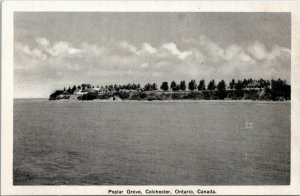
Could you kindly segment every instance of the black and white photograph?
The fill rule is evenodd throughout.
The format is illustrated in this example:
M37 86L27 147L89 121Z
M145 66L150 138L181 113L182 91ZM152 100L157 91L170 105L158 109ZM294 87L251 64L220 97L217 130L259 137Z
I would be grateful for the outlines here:
M217 194L213 189L177 189L160 192L155 189L121 191L113 186L203 186L291 186L292 134L292 73L292 13L283 11L232 12L144 11L17 11L13 11L12 80L12 150L11 171L12 187L37 186L111 186L106 194Z

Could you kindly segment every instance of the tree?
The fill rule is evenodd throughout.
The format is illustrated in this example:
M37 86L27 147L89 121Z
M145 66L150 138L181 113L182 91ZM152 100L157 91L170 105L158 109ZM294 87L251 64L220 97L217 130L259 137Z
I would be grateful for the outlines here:
M82 89L84 90L85 89L87 85L85 84L81 84Z
M220 91L226 91L226 84L224 80L222 80L218 83L217 88L217 90Z
M239 79L235 86L236 90L239 91L243 89L244 87L243 82L240 80Z
M72 92L71 87L70 89L70 85L67 91L70 95Z
M66 88L64 87L63 91L66 91Z
M155 83L153 83L151 87L153 91L154 90L155 90L159 89L157 88L157 84Z
M234 89L235 87L235 80L233 78L229 84L229 88L231 89Z
M168 83L169 82L164 81L166 82L162 82L160 89L161 87L161 90L168 91L169 88Z
M76 90L76 87L75 84L72 88L71 93L72 91L72 95Z
M132 85L132 89L135 90L137 89L137 86L134 82Z
M113 85L111 83L108 87L110 92L111 91L113 90Z
M181 81L179 86L180 88L180 90L185 91L186 89L186 84L184 80L182 81Z
M260 86L263 87L267 87L267 81L263 79L260 79L259 82Z
M246 79L244 79L243 82L242 82L244 87L246 87L248 84L248 80Z
M208 85L207 89L210 90L215 90L216 86L215 85L215 81L213 80L211 80Z
M173 91L179 91L180 88L179 85L176 85L173 89Z
M149 83L147 83L144 87L145 92L146 91L150 91L152 89L152 85Z
M197 88L196 81L195 80L191 80L188 85L189 90L193 91L194 90Z
M127 91L128 90L131 90L132 88L132 86L129 82L126 86Z
M290 85L286 84L286 81L279 78L279 79L270 81L272 82L271 92L272 94L272 99L275 100L279 99L283 97L286 99L290 99L291 87Z
M270 87L270 80L266 80L266 87Z
M205 84L205 80L200 80L198 87L199 92L201 90L205 90L206 89Z
M82 95L81 100L92 100L97 98L97 93L95 92L89 92L89 93Z
M58 96L62 94L63 94L64 91L60 90L56 90L55 92L50 95L49 100L55 100L57 97Z
M172 81L170 87L174 92L174 89L177 85L175 81Z

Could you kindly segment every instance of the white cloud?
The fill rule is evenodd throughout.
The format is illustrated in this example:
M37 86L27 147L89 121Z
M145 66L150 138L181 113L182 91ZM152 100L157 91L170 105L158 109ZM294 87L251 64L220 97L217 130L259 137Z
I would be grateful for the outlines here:
M269 53L268 53L266 58L271 60L272 59L279 57L285 54L286 55L290 56L290 52L291 53L289 49L282 47L280 47L276 45L276 47L275 45Z
M255 63L255 61L251 56L247 54L243 51L242 54L241 52L239 57L242 61L251 63Z
M81 50L74 48L70 48L69 50L68 48L68 53L71 54L75 54L80 52Z
M47 55L43 54L43 53L40 49L36 48L31 50L29 46L25 44L17 43L16 45L16 49L24 54L29 56L30 57L42 60L46 60L47 59Z
M255 61L250 55L246 53L242 47L235 44L233 45L231 45L224 50L224 55L221 57L225 60L230 62L231 61L240 61L238 60L248 63L254 63Z
M82 42L81 48L81 52L85 54L84 55L99 57L104 55L108 53L108 51L105 47L96 45L95 44L91 44L84 42L83 44Z
M265 45L257 41L255 41L252 45L248 47L248 50L249 52L254 58L258 60L262 60L262 59L266 58L267 54L267 51Z
M127 50L135 54L138 54L137 48L133 45L128 43L129 42L123 41L119 43L122 48Z
M217 63L222 61L223 59L224 61L224 55L225 51L224 50L220 45L206 37L202 35L201 35L199 40L198 42L198 46L202 53L208 58L205 59L211 63Z
M290 49L284 48L285 47L280 47L277 45L273 46L273 47L269 52L266 47L262 42L256 41L254 43L247 48L250 54L251 55L258 60L264 60L266 59L271 60L276 58L282 55L287 54L285 55L290 55Z
M42 37L38 37L37 36L36 41L39 45L42 48L49 54L55 57L56 57L63 54L75 54L80 52L80 50L73 47L72 47L70 43L64 41L60 41L55 43L51 46L49 40L46 38Z
M147 43L143 43L143 46L144 50L152 54L155 53L157 53L157 49L151 46L151 44Z
M169 51L174 55L179 57L179 59L183 60L187 57L193 54L192 53L191 51L185 51L181 52L177 47L175 43L165 43L167 44L163 44L162 47L163 48L168 50Z
M72 43L61 41L52 43L46 38L36 37L36 46L30 48L27 44L21 43L16 43L15 50L14 66L16 71L17 82L24 80L32 81L44 79L45 86L48 83L63 85L66 81L74 81L76 84L81 82L102 83L120 83L137 82L141 83L167 80L198 79L223 79L228 80L232 78L273 78L280 77L289 81L290 79L290 49L275 45L269 51L263 43L256 41L243 46L234 44L222 47L217 43L201 35L199 40L190 40L188 46L178 49L177 44L172 42L162 43L160 47L156 48L149 43L145 42L141 44L139 49L133 44L126 41L107 40L103 39L101 43L94 43L92 44L84 42L75 48ZM35 85L40 83L35 81Z

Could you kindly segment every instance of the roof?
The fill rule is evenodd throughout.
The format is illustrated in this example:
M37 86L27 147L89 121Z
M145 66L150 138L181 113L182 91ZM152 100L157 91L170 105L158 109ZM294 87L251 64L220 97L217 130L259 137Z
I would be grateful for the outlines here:
M261 86L260 83L259 83L256 81L253 82L247 85L247 87L260 87Z

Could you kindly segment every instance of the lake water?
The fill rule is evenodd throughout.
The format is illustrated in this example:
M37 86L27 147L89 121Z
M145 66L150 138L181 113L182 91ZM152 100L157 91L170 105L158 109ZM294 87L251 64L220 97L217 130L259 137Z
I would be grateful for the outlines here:
M147 185L286 185L290 183L290 103L230 102L65 102L41 100L29 100L17 99L14 103L14 151L13 155L14 185Z

